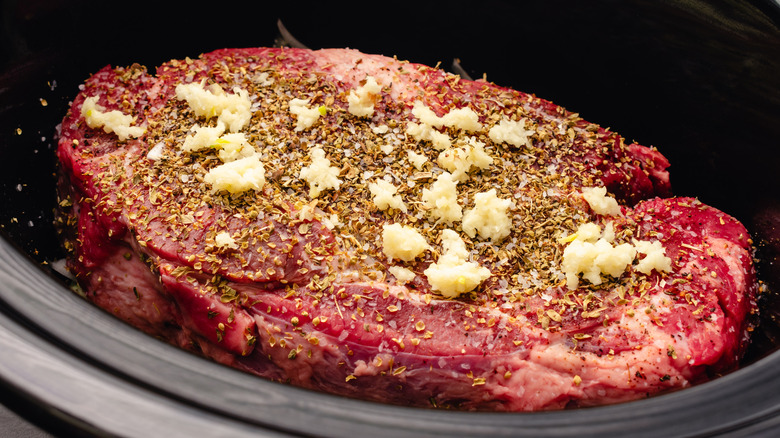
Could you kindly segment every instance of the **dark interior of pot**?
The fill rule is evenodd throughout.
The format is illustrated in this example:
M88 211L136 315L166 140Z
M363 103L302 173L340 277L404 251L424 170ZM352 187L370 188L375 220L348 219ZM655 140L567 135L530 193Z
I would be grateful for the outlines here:
M273 45L279 33L276 21L280 18L290 33L309 48L348 47L448 69L456 58L468 75L538 95L639 143L657 147L669 160L674 194L695 197L738 218L750 229L755 243L760 277L766 288L761 298L761 320L742 372L758 371L780 344L780 299L780 185L777 173L780 168L780 122L780 5L772 1L569 1L398 3L375 9L362 5L337 5L323 2L298 8L262 5L260 1L231 10L219 5L180 4L180 8L143 1L107 9L98 2L35 1L3 1L2 72L0 79L0 197L0 227L4 238L26 254L42 273L51 273L48 263L63 257L52 223L55 206L55 129L82 80L105 64L128 65L136 62L152 67L172 58L194 57L217 48ZM515 432L532 431L538 434L563 435L567 431L544 423L552 418L517 415L513 417L469 417L468 423L512 426ZM648 409L644 401L607 409ZM597 411L591 419L620 415L622 411ZM771 410L780 409L780 396L772 394ZM312 433L312 429L284 428L286 432ZM706 387L690 397L709 398ZM459 422L451 417L432 417L434 421ZM0 308L21 313L6 301ZM733 428L739 421L733 418L725 428ZM478 432L482 429L464 429L462 433ZM573 415L575 423L585 417Z

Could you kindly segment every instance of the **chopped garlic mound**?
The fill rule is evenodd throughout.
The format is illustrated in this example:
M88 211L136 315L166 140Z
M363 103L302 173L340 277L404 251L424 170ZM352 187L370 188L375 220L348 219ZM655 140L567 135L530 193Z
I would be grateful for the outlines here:
M253 155L256 151L248 142L244 133L237 133L223 134L225 130L225 125L219 121L215 127L210 127L195 125L192 128L194 135L187 135L182 145L183 150L191 152L212 148L218 149L218 156L222 162L228 162Z
M104 132L109 133L115 133L121 142L131 137L136 138L144 134L145 129L141 127L131 127L130 125L135 121L135 117L128 115L116 110L105 112L105 108L97 104L97 97L89 97L84 100L81 108L81 112L87 124L91 128L103 128Z
M403 284L407 283L413 280L417 276L414 272L409 269L403 267L397 266L392 266L387 269L396 279L398 283Z
M405 213L407 212L407 208L400 195L396 195L397 189L394 185L380 178L376 183L371 183L367 186L373 197L373 201L378 210L386 210L390 208L403 211Z
M493 159L484 149L485 144L474 137L469 137L467 144L471 166L476 167L483 170L493 163Z
M302 168L298 176L309 184L309 195L312 199L318 197L324 190L333 189L337 190L340 186L342 182L338 177L340 169L330 165L330 161L325 157L325 153L323 149L319 147L314 147L311 151L311 155L312 161L310 165Z
M182 147L183 150L191 152L209 148L216 144L217 140L225 131L225 125L218 122L216 126L214 127L201 126L197 124L193 125L192 130L195 135L187 135L184 140Z
M370 117L374 111L374 105L381 92L381 88L373 76L366 76L366 83L362 86L354 90L351 90L348 96L348 111L353 115L360 117Z
M512 227L512 221L510 216L508 215L507 210L512 204L511 200L497 198L495 189L491 189L486 192L478 193L474 195L475 203L475 207L465 212L463 216L462 225L462 229L469 237L474 238L478 232L481 238L489 239L494 243L499 242L510 234Z
M493 158L484 151L484 143L471 136L464 147L450 148L445 150L440 153L437 159L439 165L451 172L454 178L461 182L465 182L468 178L468 172L474 167L481 169L486 169L489 165L493 163Z
M472 109L464 107L465 108L458 108L450 111L442 117L443 125L449 127L453 127L468 132L474 132L482 130L483 126L479 121L479 117Z
M431 287L447 298L455 298L474 289L492 274L488 269L480 266L476 263L467 261L468 253L465 243L455 231L446 228L441 235L443 251L437 262L429 266L424 272Z
M516 121L503 117L498 124L494 126L489 130L488 135L491 140L497 143L507 143L517 147L530 146L530 141L529 136L534 133L534 131L525 129L525 120L523 119Z
M410 150L407 151L408 157L408 161L418 170L422 170L424 163L428 161L427 157L422 154L418 154L415 152Z
M618 279L633 261L636 255L636 249L631 245L626 243L614 246L601 237L594 243L575 239L565 248L561 267L566 276L567 286L572 290L577 288L579 284L578 274L582 274L584 279L588 280L591 284L598 285L602 283L601 275L606 274Z
M382 234L383 244L383 252L390 260L397 259L408 262L413 260L425 251L431 248L423 236L414 228L396 223L389 225L384 225Z
M579 226L574 239L564 250L561 268L566 276L568 289L574 290L579 286L578 274L583 274L583 278L595 285L602 284L601 274L607 274L617 278L621 276L633 261L636 255L636 250L631 244L621 244L614 247L607 238L614 239L614 231L611 225L606 228L602 236L601 228L596 223L586 223Z
M207 119L218 116L218 121L222 122L230 132L237 132L245 127L251 119L251 102L249 98L249 92L234 86L232 94L227 94L217 83L205 88L205 79L198 83L178 84L175 89L176 97L180 100L185 100L196 115Z
M612 223L611 221L606 223L602 234L602 238L611 243L613 242L616 236L613 221Z
M420 122L422 124L437 128L441 128L444 124L442 118L438 117L433 110L426 106L420 101L415 101L412 109L412 113Z
M426 106L420 101L416 101L413 105L412 113L422 124L430 126L434 128L448 127L452 127L469 132L474 132L483 129L478 116L472 109L466 107L453 109L441 117L438 117L433 110Z
M216 246L226 248L235 249L239 248L235 241L229 233L224 231L219 233L215 236L215 240Z
M582 190L583 196L595 213L602 215L609 215L613 216L620 215L621 211L617 201L612 197L608 195L605 187L595 187L591 188L585 187Z
M578 229L574 235L573 234L574 239L593 243L597 240L602 236L602 231L598 224L592 223L584 223L578 227Z
M225 134L216 140L215 145L219 149L218 156L222 162L229 162L254 155L256 152L253 146L247 142L246 136L242 133L233 133L229 134Z
M419 141L430 141L434 148L440 150L444 150L452 146L452 142L449 136L445 133L440 132L436 130L430 125L423 123L418 124L413 122L407 124L406 133L416 140Z
M665 250L660 241L639 241L634 239L633 243L638 253L645 254L645 257L638 262L634 269L648 276L654 270L661 272L672 272L671 259L665 255Z
M238 109L234 111L227 109L222 111L218 118L218 120L226 125L229 131L234 133L239 131L245 127L249 122L251 118L251 113L248 106L246 109Z
M457 128L469 132L480 131L482 127L477 114L469 108L463 108L453 109L442 117L438 117L434 112L420 101L416 101L413 106L412 113L419 121L419 123L410 122L407 125L406 133L418 141L430 141L436 150L445 150L452 146L452 141L448 134L436 130L444 126Z
M251 189L256 190L261 190L265 183L265 169L257 154L220 165L210 170L204 177L204 181L212 186L212 190L216 192L222 190L232 193L240 193Z
M458 203L456 186L458 182L453 177L451 173L443 172L437 179L429 189L422 189L422 195L423 207L430 210L431 216L435 219L440 219L449 225L456 221L461 220L463 214L462 208Z
M665 256L665 251L660 241L653 242L633 240L633 245L626 243L615 246L611 243L615 239L614 225L610 222L605 227L602 234L600 227L593 223L582 224L574 235L564 238L561 242L570 242L564 250L561 269L566 276L568 289L577 289L579 282L578 274L595 285L602 284L602 275L609 275L618 279L633 262L639 252L646 255L633 269L648 276L654 269L659 272L672 272L671 259Z
M314 107L312 108L308 106L310 100L304 99L294 98L289 103L289 109L292 114L294 114L297 118L296 126L294 130L299 131L312 127L323 113L323 107Z

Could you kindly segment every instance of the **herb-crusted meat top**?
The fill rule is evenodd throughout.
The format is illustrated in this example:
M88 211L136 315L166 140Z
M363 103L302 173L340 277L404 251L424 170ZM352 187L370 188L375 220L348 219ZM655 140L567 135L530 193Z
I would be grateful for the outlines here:
M691 198L671 199L666 159L654 149L643 147L540 98L482 81L469 81L433 68L351 50L225 49L190 59L169 61L152 74L143 67L104 68L88 80L62 124L59 157L70 179L80 232L71 267L81 281L95 285L94 276L120 248L130 248L160 279L151 288L171 296L179 312L176 323L243 359L225 359L203 343L202 352L259 374L353 396L375 384L387 389L406 381L407 388L394 395L378 391L382 399L424 404L433 396L441 404L512 409L542 409L629 399L697 381L707 365L723 370L735 364L743 349L756 294L748 233L736 220ZM101 109L131 115L144 134L120 142L112 132L89 127L83 103L94 96ZM249 119L236 130L217 110L204 116L180 88L191 84L202 99L247 96ZM601 255L620 247L630 255L617 270L597 255L591 266L568 272L565 252L577 240L584 249L602 245ZM530 364L559 378L548 395L522 396L517 387L543 391L526 380ZM405 260L390 249L393 244L409 252L410 239L392 243L386 227L393 223L415 232L425 242ZM215 171L243 159L260 163L234 171L250 189L225 189ZM326 351L345 355L328 373L339 376L323 384L314 360ZM607 214L584 194L602 186L620 206ZM644 268L652 244L669 267ZM453 273L452 295L433 278L436 272ZM476 391L472 397L440 391L445 374L456 391ZM584 237L586 224L599 232L590 241ZM276 368L258 364L257 355L270 359ZM213 138L191 148L211 131Z

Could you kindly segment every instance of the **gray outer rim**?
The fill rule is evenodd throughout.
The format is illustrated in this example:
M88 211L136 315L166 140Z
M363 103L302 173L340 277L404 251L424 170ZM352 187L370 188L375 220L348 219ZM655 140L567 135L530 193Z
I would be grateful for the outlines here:
M258 379L200 358L151 339L77 297L11 245L6 239L0 239L0 352L0 377L7 388L35 401L47 412L93 434L138 437L164 434L168 436L269 436L289 434L342 437L355 432L374 437L423 436L527 436L548 437L587 436L624 436L628 430L632 436L708 436L726 434L736 436L769 433L780 424L780 402L775 396L780 390L780 351L743 369L708 383L676 393L619 405L560 412L503 414L433 411L381 405L316 393Z

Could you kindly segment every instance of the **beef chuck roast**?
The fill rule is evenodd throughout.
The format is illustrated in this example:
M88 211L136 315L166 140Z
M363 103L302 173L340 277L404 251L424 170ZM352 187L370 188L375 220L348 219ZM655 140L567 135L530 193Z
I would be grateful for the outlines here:
M543 99L482 81L468 81L432 68L350 50L260 49L224 49L192 59L170 61L151 73L144 67L104 68L87 79L61 126L58 153L62 168L61 215L70 268L91 301L143 331L226 364L271 379L346 396L407 405L520 411L596 405L630 400L691 385L734 368L746 345L757 291L748 232L734 218L691 198L671 198L666 159L655 149L625 142L623 138ZM225 136L199 149L183 146L204 128L226 128L219 112L203 113L179 93L181 84L200 84L202 97L246 96L251 117L246 123L214 134L243 133L249 148L238 153L259 158L265 174L247 190L222 189L206 176L222 164ZM613 246L659 242L671 268L638 269L645 255L638 253L620 273L567 273L562 267L565 252L584 224L593 224ZM458 196L443 207L475 209L475 195L494 189L506 212L487 210L487 221L503 216L511 222L498 236L466 230L461 221L433 214L437 204L422 200L445 171L451 172ZM446 297L428 279L427 270L444 257L443 230L454 230L466 247L468 262L489 270L471 289L455 281L459 294ZM402 260L387 255L383 225L405 224L426 240L428 248ZM602 213L582 195L592 187L603 187L621 203L617 212ZM108 121L87 123L94 111L132 116L130 125L143 130L129 135ZM393 185L396 206L382 207L370 187L380 179ZM469 154L479 144L490 164L447 161L441 153ZM320 151L320 194L301 172L314 166L316 149ZM504 121L522 122L514 137L488 132ZM446 114L476 115L469 128ZM350 110L351 101L364 112ZM450 146L435 143L449 138Z

